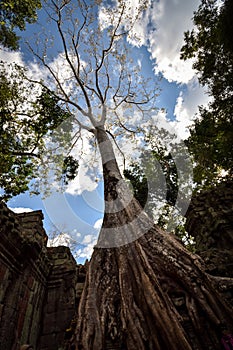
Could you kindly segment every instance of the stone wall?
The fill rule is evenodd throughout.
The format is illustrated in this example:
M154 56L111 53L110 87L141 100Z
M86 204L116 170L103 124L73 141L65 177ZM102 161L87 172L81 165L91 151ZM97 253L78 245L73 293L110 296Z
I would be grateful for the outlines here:
M81 265L77 265L68 247L58 247L48 248L48 255L51 265L50 273L49 273L45 300L43 310L43 316L41 333L39 343L39 350L45 350L58 349L58 344L60 350L65 341L69 339L69 331L71 327L71 323L75 318L81 294L80 289L82 291L85 279L85 267Z
M16 214L9 210L4 203L0 202L0 350L18 350L22 344L31 344L37 350L54 350L63 349L66 336L72 320L75 316L85 277L86 267L81 265L77 265L68 248L66 247L47 248L47 236L43 228L43 215L41 211L20 214Z
M186 214L187 219L186 224L186 230L195 238L196 244L196 252L202 257L206 264L208 272L214 275L229 277L233 277L233 184L232 180L227 182L224 182L208 190L202 192L194 196Z

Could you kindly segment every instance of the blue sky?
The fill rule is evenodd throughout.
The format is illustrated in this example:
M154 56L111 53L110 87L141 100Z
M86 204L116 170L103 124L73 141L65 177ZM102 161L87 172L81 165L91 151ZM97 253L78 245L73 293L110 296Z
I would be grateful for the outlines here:
M198 105L207 103L208 98L198 83L196 75L192 68L192 62L184 62L179 59L179 52L183 42L183 32L192 26L191 17L199 4L200 0L165 0L161 1L152 1L149 9L137 25L136 30L141 39L141 46L133 48L135 57L140 65L142 75L154 77L161 76L160 86L161 92L157 100L157 107L166 109L166 119L171 121L171 126L182 139L188 136L188 125L192 124L192 119L198 110ZM103 183L91 183L88 178L86 169L83 164L81 179L83 189L75 190L71 186L69 191L64 194L53 192L52 196L44 199L40 196L31 196L27 193L14 197L8 202L8 206L15 210L21 211L29 209L36 210L41 209L44 214L44 226L49 234L54 225L59 229L71 234L80 244L78 248L78 261L83 262L85 258L89 258L100 227L103 210ZM45 15L42 9L39 14L39 25L27 25L27 31L23 33L20 51L15 53L0 51L0 58L9 62L15 61L28 66L32 64L36 65L35 58L26 48L23 40L34 37L34 32L42 34L42 27L47 25L46 32L53 31L53 27L45 22ZM61 50L59 42L55 40L55 46L49 50L53 60L57 58L57 50ZM133 8L138 2L133 0L128 0L126 3ZM104 24L104 12L101 18ZM151 27L155 28L153 33Z

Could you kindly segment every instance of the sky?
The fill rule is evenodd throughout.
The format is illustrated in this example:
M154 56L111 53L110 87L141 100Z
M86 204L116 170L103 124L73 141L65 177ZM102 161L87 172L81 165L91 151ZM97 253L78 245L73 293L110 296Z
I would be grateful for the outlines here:
M192 17L200 2L199 0L166 0L152 1L148 9L143 16L135 26L135 31L140 39L140 44L133 39L128 38L128 43L133 49L143 76L161 77L160 84L161 92L157 100L157 107L166 109L161 118L165 118L169 122L169 127L173 129L182 140L189 136L188 128L198 110L198 106L207 104L209 99L203 87L199 85L196 73L192 68L192 60L180 61L180 50L183 44L183 32L192 28ZM102 182L91 179L88 175L88 166L93 156L88 141L84 146L86 154L81 163L78 178L72 182L65 193L59 193L52 189L52 195L46 198L42 196L31 196L27 193L12 198L7 204L13 210L17 212L42 209L44 216L44 225L47 233L51 235L59 231L65 233L58 239L52 239L51 244L66 244L72 236L72 242L76 242L76 257L78 262L83 263L85 259L90 257L100 229L103 215L104 203L102 198L103 188ZM19 52L12 52L0 50L0 59L9 62L18 62L26 65L43 77L43 72L37 66L35 58L26 48L23 41L32 36L33 32L38 32L38 25L27 25L27 30L23 33ZM54 55L54 64L62 65L61 57L57 53L56 40L54 46L49 52ZM103 7L97 18L101 23L102 27L106 26L107 18ZM133 16L137 0L127 0L128 12ZM40 27L46 25L43 9L39 14ZM130 148L128 143L127 148L129 154L136 152L135 148ZM99 162L98 154L94 161Z

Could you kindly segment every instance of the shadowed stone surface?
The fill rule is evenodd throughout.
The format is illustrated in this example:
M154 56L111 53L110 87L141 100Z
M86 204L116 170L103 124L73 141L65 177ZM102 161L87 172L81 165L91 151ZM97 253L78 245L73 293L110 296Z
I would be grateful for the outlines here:
M231 181L221 183L217 186L207 191L202 192L193 197L190 205L186 214L187 219L186 226L186 230L195 238L197 254L201 256L205 262L208 272L213 275L217 275L227 277L233 277L233 182Z
M16 214L7 208L5 204L0 201L0 350L18 350L22 344L31 344L37 350L55 350L64 348L72 321L75 317L84 282L87 267L81 265L77 265L68 248L63 246L50 248L46 247L48 237L43 228L43 215L41 211L20 214Z

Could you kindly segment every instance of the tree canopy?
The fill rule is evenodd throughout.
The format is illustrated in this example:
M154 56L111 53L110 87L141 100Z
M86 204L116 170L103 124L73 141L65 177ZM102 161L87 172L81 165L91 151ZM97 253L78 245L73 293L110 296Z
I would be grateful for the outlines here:
M157 211L159 207L161 207L166 204L172 206L174 206L176 202L178 191L178 175L175 161L168 149L167 149L161 140L167 136L169 132L155 126L151 130L146 133L144 139L144 147L145 149L137 161L132 162L124 171L125 176L131 183L133 187L135 197L151 217L159 216L157 212L153 214L154 210Z
M199 115L195 120L194 124L190 128L190 137L185 142L189 149L194 161L194 179L197 188L205 186L210 186L219 181L225 176L228 178L232 177L233 169L233 148L232 144L233 134L232 122L233 108L233 48L232 44L233 28L232 24L233 8L232 1L225 0L220 3L216 0L203 0L193 17L194 29L184 33L185 44L181 50L181 58L185 60L192 58L194 59L193 67L197 72L200 83L208 87L208 92L211 97L211 101L208 107L199 106ZM144 169L139 169L135 167L128 174L137 188L136 192L140 190L140 185L138 180ZM154 159L159 159L162 157L157 154ZM155 137L153 143L157 142L157 137Z
M37 19L37 9L41 9L41 0L35 0L3 0L0 4L0 43L4 46L11 49L15 50L19 48L19 43L18 45L19 37L16 33L14 29L25 30L26 23L34 23Z
M145 150L137 161L133 162L125 169L124 174L126 178L130 181L133 188L135 198L136 198L150 217L152 217L158 226L173 233L180 238L187 248L194 252L195 246L193 238L186 231L184 226L185 222L184 216L189 205L188 198L191 198L193 187L192 167L190 163L189 174L189 178L187 175L187 169L183 168L180 164L188 161L182 155L186 147L183 141L179 140L175 142L171 142L174 136L165 129L155 126L145 135ZM164 144L163 140L169 136L169 141ZM181 182L180 179L186 179Z
M29 47L37 60L47 75L47 80L43 82L35 79L38 84L49 84L58 98L66 104L71 113L75 114L78 125L82 128L92 132L94 127L108 123L109 126L121 126L121 115L129 126L131 117L135 110L139 113L145 113L154 109L154 101L158 91L155 80L150 84L140 73L140 67L127 42L128 34L134 32L129 39L137 43L137 33L133 31L134 23L146 7L147 1L139 1L139 5L132 18L127 12L125 2L116 3L112 8L105 9L97 2L92 1L87 5L84 0L76 3L66 2L62 3L50 1L47 5L47 10L48 19L57 34L56 40L63 50L54 62L49 47L54 44L54 38L47 33L41 33L37 48L30 42ZM96 21L96 16L101 16L105 16L105 21ZM59 65L63 64L62 71Z
M233 152L232 144L233 134L232 122L233 106L232 94L233 90L233 60L232 39L233 31L231 18L232 18L232 1L225 1L219 4L219 1L212 0L202 1L198 9L194 14L193 21L195 26L193 30L185 33L185 44L181 50L181 57L184 59L194 58L193 68L197 71L200 82L207 87L212 99L208 107L209 108L199 107L200 116L196 118L194 124L190 129L190 137L185 142L194 159L194 174L195 188L199 189L205 186L210 186L223 179L223 173L227 178L232 176L233 166L233 160L232 156ZM151 154L151 163L155 164L159 162L166 177L167 187L167 203L174 207L177 190L177 170L170 154L165 151L158 139L157 133L155 132L147 140L152 150ZM134 187L135 196L139 199L140 203L144 206L148 198L150 208L156 207L156 198L152 198L151 194L148 191L146 179L159 172L153 166L150 174L145 175L145 171L149 168L144 166L145 162L141 161L137 163L132 164L130 168L125 171L125 175L129 178ZM157 222L163 226L166 222L166 218L169 211L167 207ZM177 228L183 231L183 227L178 225ZM157 199L159 199L159 194L157 191Z
M2 155L1 162L3 166L1 184L5 191L5 198L19 193L26 190L31 179L38 177L38 164L42 162L42 153L48 162L55 159L57 169L60 167L66 183L75 176L78 165L78 161L69 153L68 143L71 151L80 135L80 131L85 130L95 134L95 128L106 126L109 131L114 129L119 134L117 130L122 129L130 135L131 117L135 112L141 114L141 118L154 109L154 100L157 95L157 86L154 80L152 84L138 73L140 69L137 61L126 46L127 37L133 28L135 19L145 10L146 1L142 1L133 18L128 17L125 3L116 4L112 11L106 10L103 14L106 18L106 23L96 24L95 18L100 7L95 1L88 5L84 2L70 3L51 2L47 2L46 9L48 21L57 31L56 41L63 48L63 52L58 54L57 61L51 56L51 47L54 43L52 36L44 31L40 34L38 45L31 41L28 44L44 74L44 78L29 75L25 69L16 68L10 76L6 74L7 68L1 65L1 119ZM43 153L48 144L56 145L57 139L50 135L50 142L46 137L57 129L57 136L67 150L67 156L61 161L57 152ZM73 123L64 137L61 131L62 123L69 116L69 123ZM30 101L32 88L35 89L35 98ZM130 39L137 41L138 37L135 33Z
M39 168L43 161L44 153L47 147L45 137L52 134L55 129L71 115L58 104L58 100L48 88L38 89L34 84L24 80L24 69L16 65L6 65L1 62L0 79L0 182L0 186L4 192L2 198L7 199L29 189L29 182L39 176ZM62 165L64 174L69 178L73 178L76 168L76 164L70 155L64 161ZM36 93L32 99L33 92Z
M209 94L212 98L208 108L200 107L200 117L196 119L192 128L190 129L191 135L187 142L188 146L194 157L194 161L196 162L195 177L196 182L200 184L209 184L213 183L221 178L224 170L230 176L232 176L233 166L232 152L233 152L232 144L233 132L232 126L233 104L233 51L232 42L233 28L232 24L233 8L232 1L226 0L220 3L215 0L203 0L193 17L194 29L185 33L185 44L181 50L181 58L185 59L194 58L194 62L193 66L197 71L200 83L207 86Z

